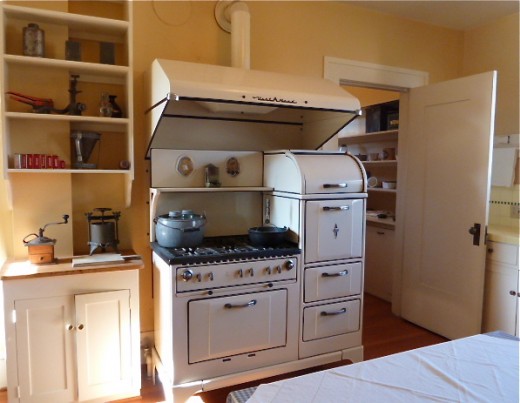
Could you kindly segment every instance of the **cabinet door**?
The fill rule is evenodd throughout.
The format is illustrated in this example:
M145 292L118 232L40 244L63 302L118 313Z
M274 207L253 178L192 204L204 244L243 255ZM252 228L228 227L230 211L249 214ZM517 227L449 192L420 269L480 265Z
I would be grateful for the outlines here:
M131 385L131 343L130 310L130 290L113 291L79 295L75 295L76 323L76 329L78 388L78 397L80 401L126 392Z
M73 356L73 338L72 313L73 301L71 295L62 297L44 298L15 301L17 355L19 376L20 402L49 403L74 401L75 384L74 379Z
M517 292L519 271L515 267L506 265L488 260L486 269L485 298L483 318L483 328L485 332L488 332L500 330L515 336L517 325L517 309L518 301Z
M392 286L393 276L392 272L394 248L394 230L380 228L368 225L366 229L365 278L364 288L366 292L385 300L391 303L392 295Z

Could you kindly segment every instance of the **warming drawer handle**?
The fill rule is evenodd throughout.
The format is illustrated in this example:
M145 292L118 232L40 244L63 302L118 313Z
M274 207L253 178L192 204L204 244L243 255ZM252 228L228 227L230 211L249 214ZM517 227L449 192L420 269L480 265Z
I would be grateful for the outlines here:
M327 188L346 188L348 187L348 183L338 183L332 184L326 183L322 185L324 186L322 187Z
M336 273L329 273L325 272L320 275L323 277L339 277L348 275L348 270L343 270L343 271Z
M343 308L341 309L336 311L332 311L326 312L328 311L323 311L321 312L321 316L331 316L344 314L347 312L347 308Z
M324 206L323 209L325 211L336 211L345 210L345 211L350 209L350 206Z
M256 305L257 301L256 300L252 300L248 302L249 303L235 305L235 304L227 303L223 306L227 309L240 308L245 308L250 307Z

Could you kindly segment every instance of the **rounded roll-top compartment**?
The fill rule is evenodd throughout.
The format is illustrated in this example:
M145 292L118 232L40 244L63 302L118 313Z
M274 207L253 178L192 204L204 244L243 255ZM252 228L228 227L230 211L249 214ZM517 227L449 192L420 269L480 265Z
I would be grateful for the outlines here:
M315 151L275 151L264 153L264 185L272 188L277 191L300 194L361 193L366 191L366 173L361 163L353 155L337 152Z

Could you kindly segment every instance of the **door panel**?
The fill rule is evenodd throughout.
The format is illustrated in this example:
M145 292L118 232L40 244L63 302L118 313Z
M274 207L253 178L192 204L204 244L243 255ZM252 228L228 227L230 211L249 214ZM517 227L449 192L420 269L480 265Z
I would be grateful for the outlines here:
M127 390L131 382L131 339L130 316L130 290L119 290L115 291L76 295L75 299L76 313L76 333L78 372L78 386L79 400L85 400L122 393Z
M305 262L307 263L349 258L362 256L363 250L363 234L364 200L360 199L348 200L323 200L306 202L306 217Z
M398 181L403 192L398 195L402 213L403 236L402 267L402 317L451 339L479 333L481 328L482 305L486 249L484 243L488 211L489 183L494 114L495 73L486 73L410 90L407 101L409 105L408 119L400 129L400 170ZM468 230L476 223L481 225L481 234L474 237Z
M304 308L303 325L303 341L309 341L328 337L341 335L360 330L360 312L361 306L359 298L350 301Z
M190 301L188 309L189 315L189 362L191 363L282 346L286 345L287 309L287 290L278 290L268 292L252 293L227 297Z
M350 264L330 265L305 269L304 298L305 302L310 302L335 298L347 297L353 295L361 294L362 272L362 262L357 262Z
M62 297L33 299L15 301L16 319L16 335L20 388L20 402L49 403L74 401L74 393L75 387L74 378L72 341L74 336L73 330L68 328L72 321L72 297L66 296Z

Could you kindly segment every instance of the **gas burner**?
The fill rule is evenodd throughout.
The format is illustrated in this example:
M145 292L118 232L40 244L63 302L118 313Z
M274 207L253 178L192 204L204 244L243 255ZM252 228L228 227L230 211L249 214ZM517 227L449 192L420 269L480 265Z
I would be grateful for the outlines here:
M294 255L302 253L297 244L291 242L287 242L275 247L262 247L250 245L248 235L239 235L237 236L214 237L204 238L201 246L192 248L166 248L159 246L155 241L151 245L154 251L164 260L170 264L214 263L235 260L257 259L275 257Z

